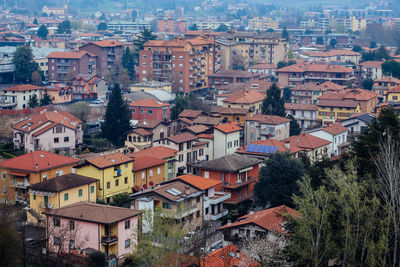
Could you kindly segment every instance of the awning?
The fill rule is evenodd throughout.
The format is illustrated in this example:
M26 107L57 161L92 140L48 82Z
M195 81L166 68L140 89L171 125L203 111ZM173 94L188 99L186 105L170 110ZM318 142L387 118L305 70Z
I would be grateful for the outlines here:
M23 177L25 177L29 174L28 173L16 172L12 172L14 171L10 172L7 174L11 175Z

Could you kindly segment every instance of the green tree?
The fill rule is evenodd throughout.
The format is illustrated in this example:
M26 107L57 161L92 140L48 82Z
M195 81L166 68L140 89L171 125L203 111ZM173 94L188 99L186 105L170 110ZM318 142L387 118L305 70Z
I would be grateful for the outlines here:
M20 236L18 232L15 228L11 220L13 217L11 206L3 204L1 204L0 229L0 266L8 267L17 266L18 264L18 259L21 255L20 250Z
M331 48L335 48L337 44L337 42L336 38L332 38L331 40L330 38L330 46Z
M151 40L155 40L156 39L156 35L153 34L150 29L145 28L140 34L137 35L138 39L134 41L134 45L136 46L138 51L143 50L144 48L144 44L149 41Z
M389 61L385 61L382 65L382 72L387 75L390 75L397 78L400 78L400 63L393 60L387 60Z
M175 104L172 106L171 111L171 119L174 120L178 119L178 115L188 106L188 98L184 96L177 95L175 100Z
M47 91L46 89L44 92L44 94L40 101L40 106L46 106L51 104L52 102L52 100L50 96Z
M286 114L284 106L284 101L282 97L281 96L281 91L275 83L273 83L267 92L267 95L262 104L262 114L270 115L274 115L284 117L286 116Z
M92 267L101 267L106 265L106 257L104 253L100 251L95 251L90 254L89 255L89 266Z
M377 43L374 41L370 41L370 48L376 48L377 47Z
M362 82L362 87L367 90L372 90L373 85L374 81L370 78L366 78L368 79L364 79Z
M70 105L69 106L68 112L72 114L74 116L79 119L83 122L86 123L90 114L91 111L90 110L88 102L84 101L86 102L81 101L83 102L77 102Z
M189 30L193 31L197 31L198 29L198 28L197 24L192 24L194 25L189 26Z
M129 197L128 193L119 193L121 194L114 195L111 200L111 205L114 206L129 208L132 200Z
M28 104L30 108L34 108L38 107L39 104L38 99L36 94L33 94Z
M27 83L31 81L33 71L38 71L39 68L37 63L34 60L32 49L27 45L22 45L24 46L19 46L14 53L13 58L13 63L15 67L15 78L17 82Z
M285 26L282 32L282 38L287 39L285 40L289 40L289 34Z
M229 28L226 24L220 24L216 30L214 31L219 32L226 32L230 29Z
M318 36L316 40L316 44L319 45L324 45L324 40L322 36Z
M128 105L123 97L121 89L118 83L116 83L113 88L110 95L102 127L102 133L103 137L109 140L113 145L118 146L122 146L126 137L127 132L131 129L130 121L131 117L131 114L129 110Z
M38 37L39 37L44 40L48 39L47 38L48 33L49 33L46 26L45 25L41 25L39 28L37 33Z
M291 115L287 115L287 118L290 119L290 136L297 135L299 135L301 132L301 127L295 118Z
M285 61L279 61L277 64L277 69L278 69L288 66L288 63Z
M33 20L33 24L35 25L38 25L38 22L36 18Z
M128 89L131 82L128 69L122 68L121 67L118 77L118 82L121 86L122 89L126 90Z
M391 59L391 57L388 53L388 52L384 46L383 45L379 47L375 52L374 56L374 60L378 61Z
M60 23L59 23L57 31L58 34L70 34L71 32L71 22L69 20L65 20Z
M265 166L261 167L259 177L259 181L255 184L254 191L256 201L260 204L264 206L268 204L274 207L283 204L290 206L292 205L292 195L298 193L298 182L304 174L305 170L302 162L298 159L294 159L287 153L274 153L269 159L265 161Z
M32 74L31 79L32 83L38 86L41 85L42 81L42 77L38 71L34 71Z
M131 52L128 46L123 52L122 59L122 64L123 68L127 69L129 73L129 75L131 79L134 79L135 73L135 58L134 53Z
M102 23L99 23L97 27L99 31L102 31L107 30L107 24L104 22L100 22Z
M352 49L352 51L361 53L362 51L362 47L360 45L356 44L355 44Z

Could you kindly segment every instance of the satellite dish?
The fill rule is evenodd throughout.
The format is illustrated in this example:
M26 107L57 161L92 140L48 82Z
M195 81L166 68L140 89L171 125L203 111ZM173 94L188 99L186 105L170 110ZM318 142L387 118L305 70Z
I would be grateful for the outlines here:
M50 202L48 205L49 210L50 209L54 208L53 207L53 206Z

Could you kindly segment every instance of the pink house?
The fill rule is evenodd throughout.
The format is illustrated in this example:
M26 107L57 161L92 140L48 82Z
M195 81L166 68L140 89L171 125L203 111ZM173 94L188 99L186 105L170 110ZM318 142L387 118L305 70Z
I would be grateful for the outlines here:
M132 113L132 119L137 120L162 120L169 119L170 115L170 104L165 103L152 99L142 99L137 101L136 101L129 104L129 108Z
M72 253L90 248L104 252L108 259L117 258L119 259L132 252L137 243L138 237L138 218L141 212L137 210L133 210L129 209L86 202L81 202L51 210L45 211L46 218L48 245L48 250L57 253Z

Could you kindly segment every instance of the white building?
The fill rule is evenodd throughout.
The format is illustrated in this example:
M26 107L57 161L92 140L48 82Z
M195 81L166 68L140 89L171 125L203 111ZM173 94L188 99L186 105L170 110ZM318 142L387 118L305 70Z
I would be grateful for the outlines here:
M229 155L234 154L240 146L240 131L243 129L237 125L239 124L235 122L230 122L214 126L214 158L218 158Z
M43 88L38 86L27 84L22 85L18 85L8 88L0 90L0 109L22 109L29 108L29 102L33 95L36 95L38 101L40 101Z
M286 103L285 104L285 109L287 113L293 116L303 129L307 128L311 128L316 122L318 118L317 117L317 112L318 108L317 105L311 104Z
M340 124L341 123L334 123L322 128L317 129L309 131L308 133L314 136L330 141L330 150L333 155L336 156L340 155L343 151L343 150L347 143L347 137L348 129Z
M348 134L352 137L356 136L363 132L367 130L368 126L368 125L372 120L374 117L370 114L359 114L361 115L351 117L351 118L341 121L341 124L348 129Z
M383 62L381 61L365 61L359 64L359 69L362 80L369 79L375 80L377 79L381 79L382 77L382 67L381 67Z

